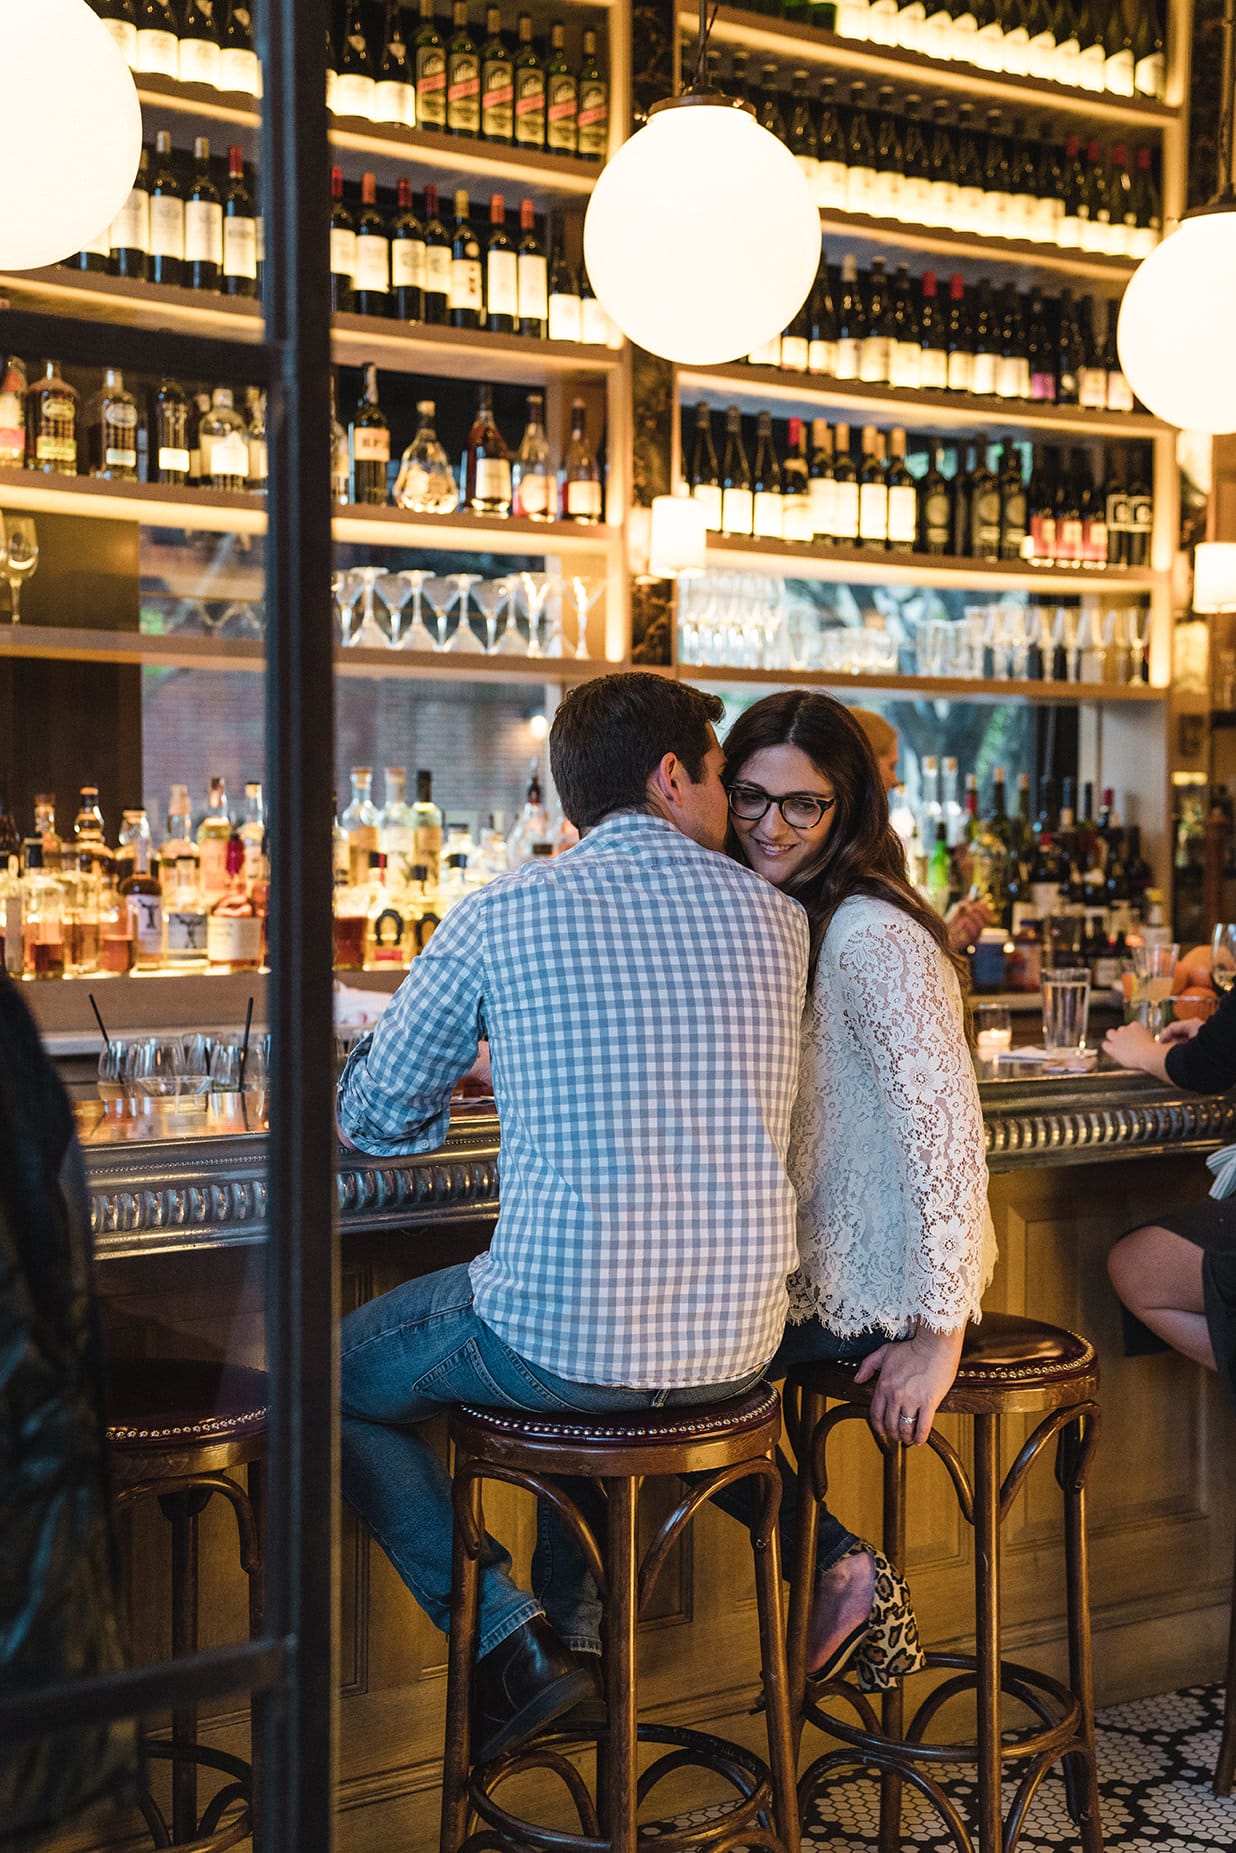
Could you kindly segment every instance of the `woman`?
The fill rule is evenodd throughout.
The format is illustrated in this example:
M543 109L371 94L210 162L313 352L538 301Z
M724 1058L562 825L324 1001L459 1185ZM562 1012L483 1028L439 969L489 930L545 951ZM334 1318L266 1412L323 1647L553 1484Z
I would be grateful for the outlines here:
M875 1381L870 1422L878 1435L905 1445L921 1445L956 1374L966 1323L975 1318L994 1263L981 1108L966 1036L965 965L949 944L944 925L909 883L875 759L862 728L842 705L824 694L788 690L757 702L738 720L725 741L733 855L803 904L811 925L811 971L789 1168L799 1194L799 1269L790 1279L790 1321L771 1375L811 1359L861 1358L857 1381ZM824 1513L806 1665L816 1680L833 1675L854 1655L860 1683L872 1690L922 1663L918 1653L894 1655L889 1647L905 1599L904 1586L877 1552Z
M1184 1355L1218 1372L1232 1401L1236 1404L1236 1198L1208 1198L1131 1231L1115 1244L1108 1257L1109 1276L1121 1301L1145 1326ZM1228 991L1211 1019L1176 1021L1166 1027L1158 1041L1138 1022L1108 1031L1102 1049L1116 1061L1189 1091L1223 1093L1236 1084L1236 991Z

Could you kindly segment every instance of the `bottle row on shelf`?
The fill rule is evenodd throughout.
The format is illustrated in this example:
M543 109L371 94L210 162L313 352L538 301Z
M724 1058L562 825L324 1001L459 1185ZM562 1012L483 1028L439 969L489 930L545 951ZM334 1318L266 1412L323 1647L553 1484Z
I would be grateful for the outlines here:
M261 70L255 47L251 6L242 0L182 0L174 6L171 0L91 0L91 4L134 73L157 75L256 98L261 94Z
M1137 0L1131 11L1123 0L1111 0L1106 9L1088 0L973 0L772 0L746 9L877 46L903 49L943 60L961 62L989 72L1053 82L1097 94L1162 101L1165 91L1165 40L1162 6Z
M788 96L781 95L777 64L764 64L759 89L751 96L746 53L736 53L723 89L753 104L760 124L786 144L809 179L819 208L997 238L1016 239L1136 260L1148 254L1162 235L1162 213L1151 148L1139 147L1131 158L1123 140L1108 148L1070 133L1061 138L1053 124L1044 120L1033 134L1025 120L992 106L982 117L973 104L935 98L926 117L920 93L899 94L893 85L850 84L847 104L839 101L835 78L821 77L813 102L809 72L795 70Z
M1012 283L996 288L984 277L969 292L960 274L952 275L943 297L932 269L916 280L903 262L890 281L885 260L877 257L862 274L853 255L846 255L835 281L824 258L811 294L785 331L746 357L751 364L822 375L835 381L885 385L911 392L934 390L1041 405L1075 406L1096 411L1132 412L1136 403L1119 361L1116 343L1117 303L1107 302L1104 331L1100 339L1094 300L1065 288L1057 298L1039 288L1020 293Z
M1004 440L994 469L988 462L992 447L982 439L954 446L955 467L951 479L944 474L945 439L916 440L915 471L909 467L906 429L862 426L859 458L851 454L851 425L818 419L807 421L789 418L784 448L777 443L769 411L757 415L753 456L749 456L739 407L727 409L724 455L719 464L708 403L699 402L685 469L686 488L703 507L707 527L714 532L822 546L856 547L905 556L917 554L975 561L1021 561L1031 566L1080 568L1144 567L1148 562L1154 508L1150 488L1141 477L1096 482L1080 452L1033 448L1026 471L1027 446Z

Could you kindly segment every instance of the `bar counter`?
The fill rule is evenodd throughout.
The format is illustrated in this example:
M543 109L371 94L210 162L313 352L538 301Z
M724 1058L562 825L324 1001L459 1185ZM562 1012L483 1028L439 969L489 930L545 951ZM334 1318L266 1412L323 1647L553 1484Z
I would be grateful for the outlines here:
M1187 1095L1100 1061L1091 1073L1051 1075L1008 1064L980 1066L1000 1263L985 1304L1077 1328L1096 1342L1102 1363L1103 1430L1092 1473L1089 1509L1097 1698L1102 1702L1154 1695L1222 1674L1236 1517L1234 1423L1213 1376L1173 1354L1126 1355L1120 1310L1106 1278L1105 1253L1120 1233L1208 1190L1204 1153L1236 1137L1236 1099ZM140 1357L176 1351L262 1362L261 1241L268 1225L260 1099L227 1096L181 1113L104 1114L95 1102L80 1108L108 1343L115 1352ZM436 1847L446 1650L366 1534L345 1511L339 1560L343 1685L340 1841L344 1853L386 1853L394 1835L412 1853ZM497 1210L498 1122L489 1103L460 1105L441 1151L393 1161L340 1150L336 1184L341 1234L341 1304L346 1309L412 1275L469 1258L483 1246ZM732 1550L731 1521L708 1510L682 1546L641 1631L642 1683L654 1718L716 1729L754 1746L760 1724L748 1715L757 1680L754 1625L733 1628L734 1611L754 1602L750 1579ZM1047 1468L1035 1472L1004 1527L1003 1604L1011 1654L1060 1676L1065 1668L1059 1492ZM908 1570L924 1638L945 1649L970 1641L973 1539L933 1456L910 1461ZM157 1515L137 1514L126 1542L140 1652L163 1651L165 1549ZM206 1514L203 1532L203 1606L213 1642L244 1634L244 1600L226 1516ZM859 1534L878 1538L878 1453L856 1424L831 1462L836 1510ZM535 1529L530 1501L495 1487L486 1514L525 1576ZM243 1719L219 1714L208 1735L222 1748L243 1747ZM1025 1440L1029 1418L1007 1422L1006 1461Z

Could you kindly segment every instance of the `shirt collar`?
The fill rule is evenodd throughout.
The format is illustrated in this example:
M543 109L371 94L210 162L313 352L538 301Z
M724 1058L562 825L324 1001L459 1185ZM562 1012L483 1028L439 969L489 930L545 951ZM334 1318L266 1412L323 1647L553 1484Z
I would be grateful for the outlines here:
M644 838L649 846L666 846L665 838L673 838L675 846L688 845L695 849L703 849L666 819L656 814L644 812L621 811L609 814L602 821L591 828L582 839L579 848L586 848L594 844L601 847L620 840ZM709 855L718 852L703 851Z

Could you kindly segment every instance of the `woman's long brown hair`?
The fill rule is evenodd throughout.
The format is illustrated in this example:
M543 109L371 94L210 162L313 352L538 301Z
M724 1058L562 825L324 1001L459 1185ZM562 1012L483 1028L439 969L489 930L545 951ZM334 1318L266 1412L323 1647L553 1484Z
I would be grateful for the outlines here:
M900 908L929 933L957 974L965 1001L970 982L967 962L950 947L944 922L918 893L907 877L903 846L890 824L887 798L871 746L849 710L831 696L815 691L789 690L761 698L738 719L723 742L727 760L724 778L727 787L741 780L743 765L758 751L786 744L800 749L832 785L837 800L830 829L818 857L793 878L784 888L807 910L810 928L810 981L813 985L822 942L838 906L852 895L870 895ZM731 824L726 848L735 860L746 861Z

